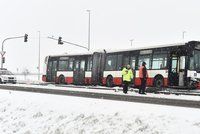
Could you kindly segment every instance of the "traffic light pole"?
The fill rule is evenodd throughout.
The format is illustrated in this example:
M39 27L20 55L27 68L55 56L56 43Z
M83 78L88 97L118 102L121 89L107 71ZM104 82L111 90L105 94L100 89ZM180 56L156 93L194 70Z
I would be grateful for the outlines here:
M4 48L4 42L8 40L20 38L24 38L26 36L18 36L16 37L11 37L4 39L2 43L1 54L1 68L3 68L3 58L5 53Z
M63 43L65 43L79 47L83 48L88 50L88 48L77 44L65 41L62 40ZM52 37L46 37L50 39L57 40L57 41L59 40Z

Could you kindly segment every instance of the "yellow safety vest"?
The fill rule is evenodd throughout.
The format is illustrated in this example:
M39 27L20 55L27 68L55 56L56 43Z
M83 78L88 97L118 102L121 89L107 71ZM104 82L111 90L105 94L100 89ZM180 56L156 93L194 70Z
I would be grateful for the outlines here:
M131 69L129 69L123 68L122 73L123 81L127 81L130 82L131 80L132 78L133 80L133 73Z

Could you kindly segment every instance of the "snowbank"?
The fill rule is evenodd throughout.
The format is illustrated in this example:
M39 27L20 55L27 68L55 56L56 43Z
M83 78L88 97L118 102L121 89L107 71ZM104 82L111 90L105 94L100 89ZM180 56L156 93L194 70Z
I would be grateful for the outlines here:
M35 93L30 93L0 90L0 134L10 134L14 133L21 134L87 134L95 133L100 134L119 134L123 133L130 134L161 134L186 134L190 133L195 134L199 134L200 130L200 109L185 108L177 107L165 106L146 104L126 102L84 98L43 94Z

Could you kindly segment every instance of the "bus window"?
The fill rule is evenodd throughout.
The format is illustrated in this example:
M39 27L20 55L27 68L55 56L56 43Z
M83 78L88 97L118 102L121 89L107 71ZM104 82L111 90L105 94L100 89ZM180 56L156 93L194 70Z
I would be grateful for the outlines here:
M122 68L122 55L120 53L117 57L117 70L121 70Z
M88 57L87 67L87 71L91 71L92 69L92 57Z
M185 68L185 56L181 56L180 59L180 69L184 70Z
M136 58L135 57L131 57L130 64L132 69L135 69Z
M47 70L50 74L52 66L52 61L49 61L47 66Z
M45 58L45 64L47 64L48 60L49 57L47 55Z
M190 57L190 64L189 68L190 70L194 70L194 57Z
M194 58L195 60L195 68L196 70L200 70L200 51L199 50L195 50Z
M81 60L80 67L81 70L84 71L85 71L85 61L83 60Z
M139 56L138 65L141 66L142 64L142 62L146 62L146 68L149 69L150 69L151 65L150 64L150 59L151 55L141 55Z
M73 59L71 57L69 60L69 64L68 71L73 71Z
M123 66L125 66L129 64L129 56L124 56L123 59Z
M79 68L79 61L75 61L75 68L73 69L78 70Z
M167 67L167 54L154 54L153 56L152 65L152 69L162 69Z
M105 70L107 71L111 71L116 70L117 59L117 55L108 55L106 59L106 63Z
M66 71L68 66L68 60L63 61L65 60L61 61L59 61L58 70L61 71Z
M173 57L172 60L172 71L173 73L177 73L177 72L178 62L177 64L178 60L177 57Z

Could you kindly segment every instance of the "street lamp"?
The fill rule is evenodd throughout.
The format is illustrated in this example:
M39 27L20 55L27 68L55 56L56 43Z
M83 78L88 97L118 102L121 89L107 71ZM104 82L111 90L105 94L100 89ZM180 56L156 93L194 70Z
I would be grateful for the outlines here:
M88 13L88 52L90 49L90 14L91 10L86 10Z
M182 34L182 38L184 43L185 35L186 31L183 31Z
M38 31L39 36L38 39L39 43L38 41L38 82L40 79L40 31Z
M130 41L131 43L131 47L132 45L132 43L134 39L131 39Z

